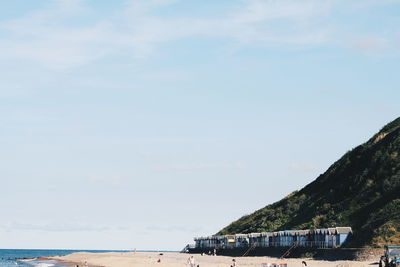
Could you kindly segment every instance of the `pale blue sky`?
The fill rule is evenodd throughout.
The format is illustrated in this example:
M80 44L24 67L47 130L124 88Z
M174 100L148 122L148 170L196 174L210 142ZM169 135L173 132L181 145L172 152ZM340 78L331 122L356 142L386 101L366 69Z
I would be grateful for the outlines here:
M155 249L180 249L196 236L213 234L233 220L275 201L312 181L348 150L366 140L386 123L399 116L400 49L400 1L388 0L304 0L240 0L236 1L152 0L115 1L95 0L21 1L0 2L0 117L1 127L0 248Z

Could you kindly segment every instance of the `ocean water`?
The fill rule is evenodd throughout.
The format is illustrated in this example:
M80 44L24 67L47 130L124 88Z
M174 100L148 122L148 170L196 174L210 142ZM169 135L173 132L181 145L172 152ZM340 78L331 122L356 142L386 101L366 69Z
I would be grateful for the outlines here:
M40 257L59 256L70 254L76 252L90 252L94 253L107 252L125 252L120 250L48 250L26 249L0 249L0 267L14 267L18 266L23 267L30 267L34 266L39 267L65 267L65 265L58 263L54 261L43 261L36 259Z

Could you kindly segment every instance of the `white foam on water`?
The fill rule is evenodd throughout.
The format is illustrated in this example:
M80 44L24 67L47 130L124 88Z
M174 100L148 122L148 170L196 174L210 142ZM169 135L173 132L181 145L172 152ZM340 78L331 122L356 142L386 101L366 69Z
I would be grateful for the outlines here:
M24 262L28 262L37 260L37 258L33 258L31 259L18 259L18 261Z
M55 265L56 264L48 263L41 263L43 262L35 264L36 267L50 267Z
M30 265L37 267L52 267L56 265L55 263L43 261L38 261L36 257L35 259L22 259L18 261L23 262Z

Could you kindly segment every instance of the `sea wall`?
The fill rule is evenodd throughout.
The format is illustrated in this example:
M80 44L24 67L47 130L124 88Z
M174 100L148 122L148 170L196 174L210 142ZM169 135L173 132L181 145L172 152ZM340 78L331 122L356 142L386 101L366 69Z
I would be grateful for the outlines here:
M327 260L379 260L380 256L383 255L383 248L324 248L326 249L318 248L311 248L297 247L292 249L286 258L311 258ZM243 256L247 252L246 256L259 256L280 257L287 252L289 248L275 247L271 247L267 248L255 248L248 252L247 249L238 248L228 249L217 249L217 255L234 256L234 257ZM199 254L203 253L207 254L211 251L207 249L190 249L188 253L195 253Z

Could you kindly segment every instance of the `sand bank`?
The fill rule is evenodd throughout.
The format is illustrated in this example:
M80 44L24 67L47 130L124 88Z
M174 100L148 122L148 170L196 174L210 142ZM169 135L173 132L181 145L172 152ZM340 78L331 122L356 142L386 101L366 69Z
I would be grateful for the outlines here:
M146 253L142 252L114 253L74 253L66 256L56 257L50 257L53 259L66 262L70 266L77 264L81 267L85 267L85 261L89 267L99 266L110 267L160 267L186 267L187 260L190 255L177 253L163 253L163 255L159 255L159 253ZM302 260L306 260L308 267L362 267L373 266L375 262L367 261L323 261L304 259L288 259L280 260L275 258L261 257L235 257L237 263L237 267L261 267L261 263L265 262L274 263L287 263L289 267L301 267ZM194 256L196 263L201 267L230 267L233 257L219 256L203 256L195 254ZM158 263L158 258L162 261Z

